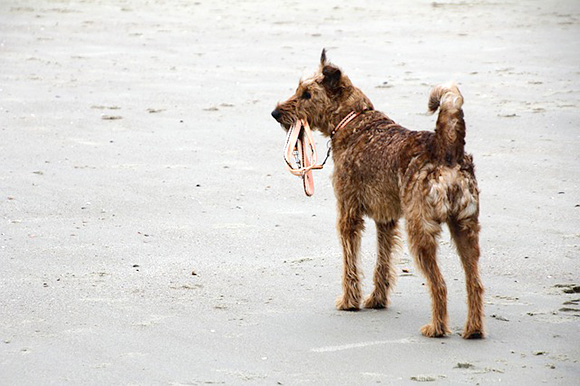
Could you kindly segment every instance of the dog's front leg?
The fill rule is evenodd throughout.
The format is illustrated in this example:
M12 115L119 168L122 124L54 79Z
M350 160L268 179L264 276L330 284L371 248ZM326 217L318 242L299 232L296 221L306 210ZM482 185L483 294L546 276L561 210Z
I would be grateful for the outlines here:
M358 271L358 257L362 233L364 229L364 221L359 212L350 208L343 207L339 209L338 230L342 245L343 253L343 274L342 281L343 295L337 301L336 307L340 310L349 310L353 311L359 309L362 295L359 272Z

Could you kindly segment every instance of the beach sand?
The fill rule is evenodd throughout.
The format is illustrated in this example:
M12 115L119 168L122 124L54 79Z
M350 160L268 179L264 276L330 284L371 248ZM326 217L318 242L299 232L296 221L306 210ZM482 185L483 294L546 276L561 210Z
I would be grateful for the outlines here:
M580 381L580 118L580 3L573 1L494 2L490 1L289 2L247 1L63 1L3 0L0 11L0 385L83 384L411 384L417 382L577 385ZM315 174L316 194L305 198L299 180L285 171L282 155L284 132L269 115L276 103L292 95L300 77L315 72L323 46L332 62L340 66L380 109L408 129L433 130L435 117L425 115L430 87L451 80L457 81L465 98L467 150L474 155L481 194L481 272L485 287L487 340L465 341L459 336L466 318L464 276L447 231L442 235L439 259L448 287L452 335L442 339L423 338L418 329L430 319L430 298L404 243L397 267L399 278L388 310L336 311L333 305L341 290L341 252L335 229L335 201L330 180L332 162ZM362 245L365 294L371 290L376 235L369 221ZM320 152L327 140L316 136Z

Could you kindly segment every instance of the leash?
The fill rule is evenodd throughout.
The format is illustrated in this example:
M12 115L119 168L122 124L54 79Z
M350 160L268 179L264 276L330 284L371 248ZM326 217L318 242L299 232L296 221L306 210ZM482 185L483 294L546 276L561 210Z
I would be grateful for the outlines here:
M305 119L300 119L290 128L288 132L284 149L284 159L288 170L294 175L302 178L305 194L310 197L314 194L314 183L312 170L322 169L329 157L331 152L330 139L327 144L328 149L325 159L321 164L317 164L318 161L316 147L312 135L312 131L308 123ZM331 133L331 139L341 129L362 113L353 111L344 118L340 122Z
M314 184L312 172L313 169L322 169L323 165L317 165L317 153L312 136L312 132L306 120L302 119L298 121L289 129L284 150L284 158L288 170L294 175L301 177L303 180L304 191L307 196L312 196L314 193ZM293 157L294 161L291 160Z

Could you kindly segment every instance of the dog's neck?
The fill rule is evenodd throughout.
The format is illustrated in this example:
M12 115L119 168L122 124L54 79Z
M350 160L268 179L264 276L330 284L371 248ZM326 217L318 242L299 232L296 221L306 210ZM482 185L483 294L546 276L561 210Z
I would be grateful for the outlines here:
M358 111L352 111L347 115L335 126L330 135L331 138L333 138L335 134L341 130L343 130L351 121L355 119L361 114L368 110L364 109L366 110Z
M340 130L350 122L349 117L354 114L358 115L365 111L374 110L374 106L370 100L361 90L356 87L352 86L351 91L342 98L342 102L328 120L329 124L326 131L328 136L332 137L336 132Z
M373 111L374 109L371 103L369 107L365 106L360 108L355 108L349 111L346 111L343 113L336 114L336 117L333 124L329 125L329 130L328 134L332 139L335 134L342 130L346 129L349 124L360 115L368 111Z

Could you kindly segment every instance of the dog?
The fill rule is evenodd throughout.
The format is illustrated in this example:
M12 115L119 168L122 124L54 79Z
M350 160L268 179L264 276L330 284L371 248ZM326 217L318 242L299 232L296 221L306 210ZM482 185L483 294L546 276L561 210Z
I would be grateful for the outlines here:
M429 113L439 111L435 131L411 131L397 124L385 114L376 110L367 96L336 66L327 60L326 50L322 50L318 72L312 77L300 81L294 95L282 103L278 103L271 115L287 130L300 119L307 121L313 129L330 138L334 168L332 179L338 210L337 230L341 240L343 255L342 295L335 304L339 310L359 310L362 302L361 279L358 266L358 258L365 217L374 220L377 230L378 248L376 265L373 277L374 289L362 304L366 308L379 309L388 307L390 293L396 278L393 257L399 241L398 221L404 217L410 251L418 267L425 277L430 291L432 307L432 321L420 328L421 333L428 337L440 337L450 334L448 324L446 284L437 264L436 254L439 236L444 222L448 226L466 275L468 317L461 337L467 339L484 338L483 315L483 287L478 270L479 250L479 194L472 156L464 152L465 125L462 107L463 97L455 83L437 86L431 91L428 102Z

